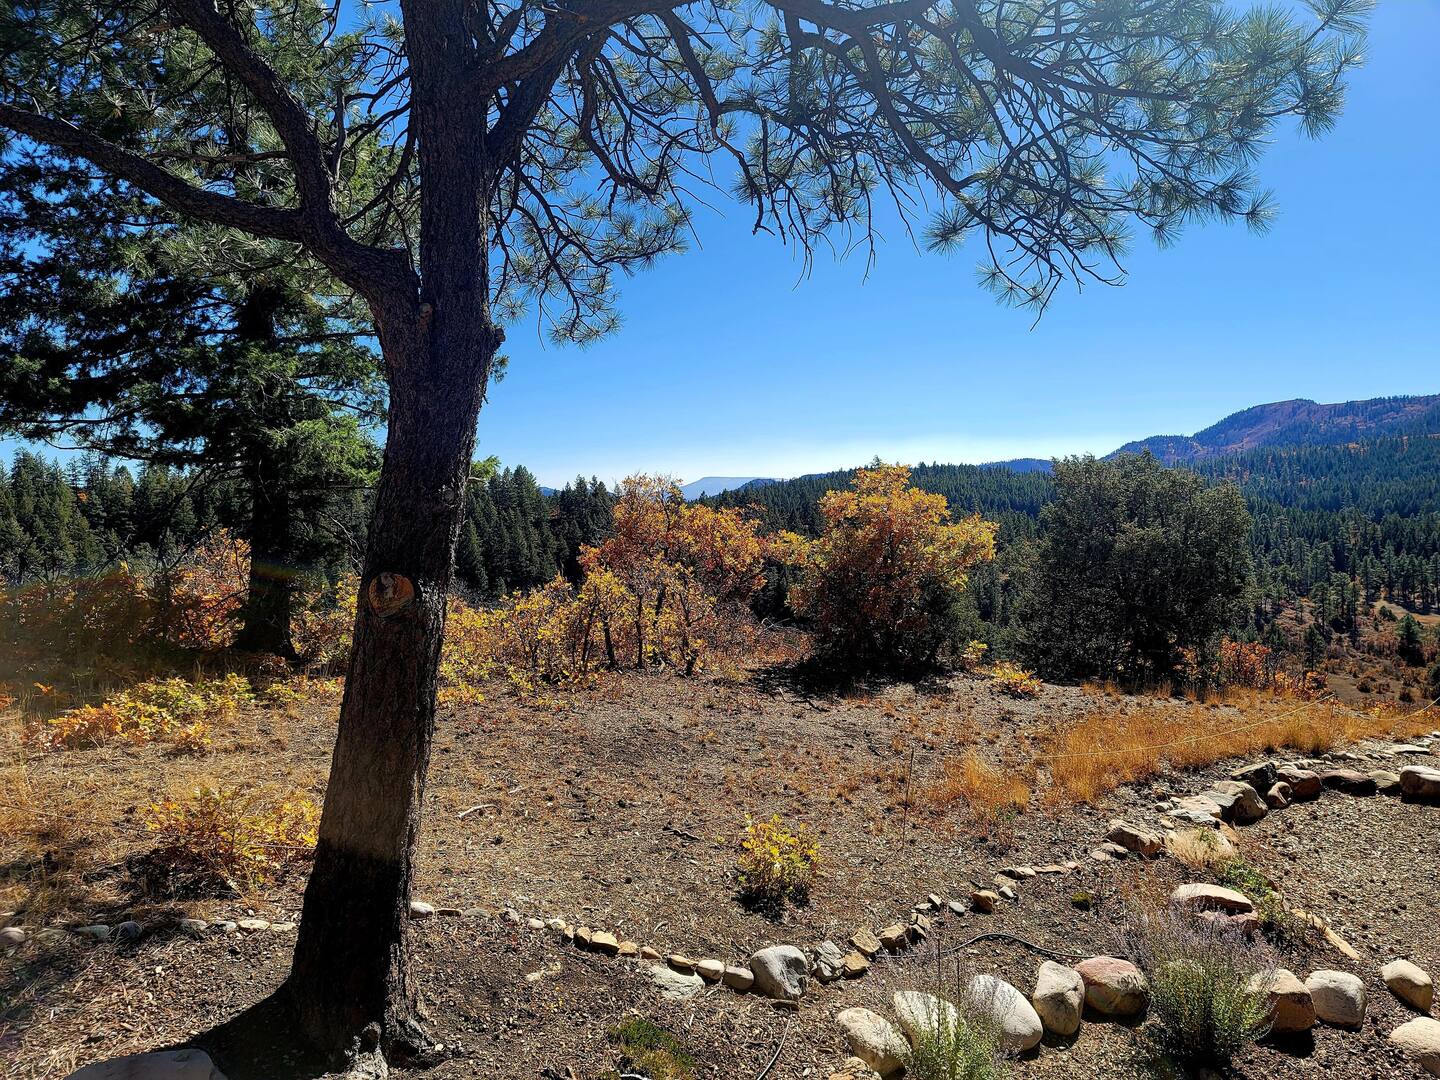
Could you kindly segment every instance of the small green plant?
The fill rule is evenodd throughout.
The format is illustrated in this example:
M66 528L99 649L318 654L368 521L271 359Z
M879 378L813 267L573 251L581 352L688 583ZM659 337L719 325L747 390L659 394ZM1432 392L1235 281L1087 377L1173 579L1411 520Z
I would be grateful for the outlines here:
M746 901L758 907L778 909L788 901L802 904L807 901L814 876L821 860L819 843L804 824L790 828L776 815L765 821L747 820L745 832L741 839L737 869L741 892Z
M643 1017L632 1015L607 1033L611 1042L616 1045L621 1055L617 1071L609 1076L641 1075L651 1080L693 1080L695 1063L678 1038L664 1028Z
M1236 856L1228 859L1217 865L1215 869L1217 880L1220 884L1239 891L1254 898L1275 892L1268 878L1257 869L1241 857Z
M1252 989L1251 978L1272 966L1266 950L1247 941L1240 933L1173 910L1144 913L1132 923L1128 947L1149 980L1156 1050L1183 1066L1224 1065L1242 1048L1263 1036L1268 1029L1268 1004L1263 994Z
M918 1026L912 1038L912 1053L904 1074L912 1080L1003 1080L1011 1074L1004 1057L999 1031L982 1009L965 994L949 992L936 995L939 1005L927 1018L931 1022Z

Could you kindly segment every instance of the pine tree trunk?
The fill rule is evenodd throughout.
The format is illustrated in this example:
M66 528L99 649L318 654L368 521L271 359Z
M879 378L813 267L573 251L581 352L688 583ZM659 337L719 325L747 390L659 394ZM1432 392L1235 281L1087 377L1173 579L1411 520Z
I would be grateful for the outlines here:
M259 465L252 470L251 491L250 557L247 598L242 613L243 624L234 646L242 651L278 656L293 660L297 655L291 634L293 611L294 580L292 522L293 505L288 488L278 470Z
M306 1035L321 1048L345 1051L368 1029L392 1055L419 1043L416 996L406 946L411 877L433 735L436 682L449 588L481 402L492 361L504 335L491 322L484 210L488 201L483 106L464 92L470 58L463 4L448 3L405 20L414 93L410 121L417 131L421 194L419 296L371 298L390 387L388 434L364 563L351 658L313 868L306 891L297 946L287 989Z

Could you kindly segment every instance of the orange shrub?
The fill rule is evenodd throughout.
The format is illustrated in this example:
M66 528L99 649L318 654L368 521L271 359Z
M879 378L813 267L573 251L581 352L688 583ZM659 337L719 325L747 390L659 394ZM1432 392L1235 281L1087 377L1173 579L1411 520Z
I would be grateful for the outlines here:
M248 585L250 557L249 545L222 529L215 532L176 569L157 578L155 589L158 603L157 628L167 641L182 649L217 651L232 645L237 629L236 617L245 601Z
M798 563L802 577L789 596L792 607L811 621L821 652L848 665L913 667L933 664L945 649L957 645L958 607L971 567L993 558L997 526L975 515L952 523L946 498L909 486L909 467L893 465L858 470L851 491L829 491L818 504L825 525L820 538L808 544L786 535L776 547Z
M197 788L180 798L166 798L144 809L145 826L155 835L158 844L151 856L154 866L187 885L211 886L234 880L250 888L274 879L290 866L310 858L317 839L319 809L308 796L295 792L275 802L258 793L218 787Z

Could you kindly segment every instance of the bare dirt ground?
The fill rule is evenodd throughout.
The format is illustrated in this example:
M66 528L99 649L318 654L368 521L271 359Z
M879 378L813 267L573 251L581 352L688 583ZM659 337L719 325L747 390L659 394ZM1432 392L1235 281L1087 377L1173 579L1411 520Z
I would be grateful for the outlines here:
M1089 855L1115 814L1147 812L1163 794L1198 791L1236 763L1112 794L1095 807L1047 806L1034 764L1037 742L1096 704L1085 690L1047 686L1036 700L1006 698L985 680L961 676L920 689L900 685L848 696L810 694L778 675L731 681L624 675L541 708L497 690L489 703L442 711L415 895L436 905L484 911L415 923L413 937L433 1038L446 1048L432 1077L600 1077L617 1066L608 1031L633 1011L673 1030L696 1058L698 1076L755 1077L777 1052L769 1078L827 1077L847 1056L832 1016L852 1003L884 1009L891 990L933 982L933 947L879 959L868 978L818 988L790 1015L757 998L712 988L690 1002L662 1002L635 963L603 958L490 914L506 909L605 929L666 952L741 961L763 944L809 946L902 919L925 893L963 898L1008 864L1078 863L1073 873L1028 879L994 915L950 915L936 936L944 950L981 931L1004 930L1056 951L1110 951L1128 901L1205 877L1173 861L1096 863ZM168 757L155 747L25 754L6 791L57 817L50 864L0 835L0 883L17 907L43 895L43 921L60 928L138 918L147 930L137 942L96 944L69 935L39 936L0 959L0 1061L5 1077L60 1077L86 1061L201 1039L232 1079L313 1075L283 1041L246 1066L223 1025L261 1000L284 979L293 932L186 936L173 926L179 916L294 918L303 882L295 877L241 899L155 900L137 890L126 861L148 844L136 814L158 795L204 782L253 783L256 779L322 794L338 699L320 686L290 707L246 710L202 757ZM1421 1077L1385 1044L1385 1035L1409 1015L1379 981L1378 966L1398 955L1440 973L1440 808L1329 793L1244 829L1243 853L1296 904L1326 917L1361 952L1360 964L1307 940L1280 958L1301 976L1318 966L1355 970L1370 989L1370 1016L1359 1034L1320 1027L1304 1046L1257 1046L1236 1064L1238 1077ZM747 819L778 814L818 833L825 861L808 903L776 920L745 909L736 898L735 843ZM1026 777L1038 790L1027 811L981 830L960 804L940 806L926 796L947 756L969 749ZM1047 1046L1014 1067L1021 1078L1150 1076L1137 1033L1117 1024L1089 1023L1071 1046ZM1041 955L1017 945L985 941L961 955L967 972L998 971L1028 993ZM1096 898L1088 912L1071 904L1078 889Z

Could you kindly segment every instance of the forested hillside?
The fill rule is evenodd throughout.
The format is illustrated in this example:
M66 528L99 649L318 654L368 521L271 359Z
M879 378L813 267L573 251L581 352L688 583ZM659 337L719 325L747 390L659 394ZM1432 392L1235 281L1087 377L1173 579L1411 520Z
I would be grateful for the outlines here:
M1440 395L1391 397L1325 404L1299 399L1263 404L1237 412L1190 436L1155 436L1125 444L1115 453L1139 453L1147 450L1166 464L1192 462L1263 447L1286 447L1336 444L1401 435L1425 435L1440 431Z
M1264 596L1282 600L1308 595L1340 616L1356 602L1356 590L1373 599L1382 595L1425 611L1440 604L1440 438L1395 437L1350 445L1269 448L1207 459L1189 466L1213 481L1232 480L1240 487L1255 520L1253 543L1258 583ZM1007 546L1034 534L1036 515L1054 493L1050 474L964 465L920 465L912 473L918 487L945 495L955 513L978 512L1001 523L1001 567ZM824 491L845 486L853 473L841 470L727 493L712 501L720 505L755 505L769 528L786 528L811 536L820 526L815 501Z

